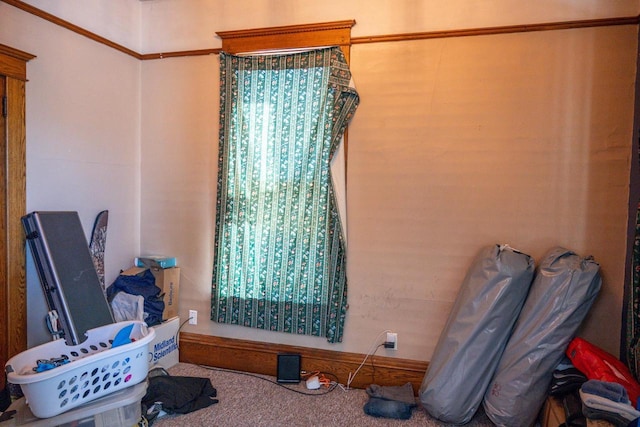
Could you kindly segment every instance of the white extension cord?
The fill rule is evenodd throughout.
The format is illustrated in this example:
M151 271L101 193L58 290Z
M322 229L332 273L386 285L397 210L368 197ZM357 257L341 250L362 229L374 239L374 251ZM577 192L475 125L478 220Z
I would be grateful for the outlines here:
M359 371L365 363L368 358L376 352L379 346L378 342L383 335L392 331L388 330L384 330L376 337L373 343L365 357L362 362L354 373L349 373L348 380L346 386L347 391L350 389L350 385L353 381Z

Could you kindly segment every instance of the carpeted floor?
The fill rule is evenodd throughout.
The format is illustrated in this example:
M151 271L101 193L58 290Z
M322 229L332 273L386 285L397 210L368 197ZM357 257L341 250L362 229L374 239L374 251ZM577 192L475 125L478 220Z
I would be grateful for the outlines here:
M289 426L293 427L314 426L401 426L405 427L420 426L450 426L431 417L419 406L414 409L410 420L397 420L372 417L364 413L363 408L369 397L364 390L354 389L346 391L339 387L328 393L322 388L316 391L308 391L303 383L284 386L277 383L273 377L248 375L240 373L211 369L195 365L180 363L168 370L172 376L185 376L210 378L212 384L216 389L219 402L204 409L183 415L167 415L153 422L153 427L178 427L201 426L233 427L258 426ZM467 426L472 427L494 426L481 410Z

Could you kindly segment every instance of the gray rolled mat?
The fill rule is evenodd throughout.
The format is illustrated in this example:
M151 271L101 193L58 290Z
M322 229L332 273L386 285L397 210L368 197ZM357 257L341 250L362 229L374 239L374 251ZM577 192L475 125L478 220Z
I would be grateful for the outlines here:
M419 392L420 401L431 415L443 421L458 424L469 422L479 407L524 302L533 278L535 266L531 257L506 246L493 245L484 248L479 252L468 270L446 324L441 334Z
M513 332L508 342L490 385L485 394L483 404L486 414L496 426L520 427L533 426L546 397L553 371L562 358L566 349L589 310L601 287L600 267L591 257L583 258L566 248L557 247L550 250L542 260Z

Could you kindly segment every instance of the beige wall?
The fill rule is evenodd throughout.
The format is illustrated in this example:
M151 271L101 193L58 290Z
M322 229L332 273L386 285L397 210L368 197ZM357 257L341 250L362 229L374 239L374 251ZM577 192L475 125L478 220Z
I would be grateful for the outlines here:
M344 344L328 345L323 339L286 335L212 323L201 313L199 325L183 329L208 334L365 353L379 332L389 328L399 333L399 351L379 350L380 354L428 361L472 257L484 244L507 243L539 259L550 247L561 244L583 255L594 255L602 267L605 285L583 335L617 353L619 328L623 288L637 27L627 26L574 30L361 45L352 46L351 67L362 101L349 132L348 205L349 246L348 251L349 305ZM154 159L154 166L143 166L142 250L177 254L184 269L180 310L184 317L190 308L206 314L209 310L217 122L217 57L148 61L143 64L143 127L142 150ZM167 120L167 107L174 111Z
M352 66L363 102L350 129L349 177L351 305L356 331L370 323L398 329L405 347L414 343L409 356L430 355L473 254L484 245L505 242L539 259L551 246L562 245L584 255L593 255L601 263L605 285L584 334L609 349L617 352L619 325L623 290L629 166L631 136L636 28L621 27L356 46L352 52Z
M73 210L79 212L85 231L89 237L96 215L103 209L110 210L110 226L107 245L106 276L110 282L117 276L119 269L139 251L140 149L140 61L8 5L0 1L0 43L25 51L37 56L27 64L26 104L27 162L27 210ZM38 280L34 272L28 276L28 282L39 288Z
M99 35L111 41L125 46L138 52L141 48L141 33L140 28L142 3L138 0L68 0L60 1L38 0L26 0L25 2L55 16L65 20L86 30Z
M218 56L176 58L140 62L0 3L0 42L40 56L30 66L27 98L29 163L42 152L77 157L85 167L68 169L66 175L50 174L48 158L28 170L28 196L31 207L81 206L88 213L107 207L132 216L111 223L107 253L113 276L137 252L174 254L182 267L181 314L185 319L189 308L200 311L198 326L185 325L184 331L364 353L382 330L391 329L399 333L399 351L379 350L378 354L428 361L470 261L481 246L505 242L539 259L550 246L563 245L583 255L593 254L602 267L605 285L586 325L584 335L617 354L623 288L630 158L631 154L637 26L628 26L358 45L352 46L351 66L362 101L349 132L348 206L349 212L349 311L343 344L330 345L321 339L221 325L208 321L211 279L218 123ZM515 1L407 2L406 9L386 1L280 2L275 14L266 1L236 2L193 0L188 9L178 0L141 1L141 45L144 52L217 47L214 31L356 18L355 36L486 26L638 15L638 1L551 2L534 10ZM68 13L74 23L93 22L93 31L107 31L96 17ZM89 67L94 77L75 85L73 70ZM66 185L72 178L77 191L49 193L46 188ZM71 102L60 102L58 111L50 107L61 88ZM100 192L96 192L94 170L111 172L100 178ZM140 237L115 238L135 230L139 220ZM135 49L135 36L121 39ZM62 89L54 76L65 76Z
M400 0L236 0L232 2L225 0L189 0L189 8L181 0L152 0L141 2L142 10L141 42L144 52L162 52L214 47L220 47L220 39L215 35L216 31L232 30L355 19L357 23L353 30L353 36L364 36L524 24L606 18L624 16L637 16L640 11L639 0L541 0L534 2L524 2L520 0ZM48 0L30 0L44 5Z

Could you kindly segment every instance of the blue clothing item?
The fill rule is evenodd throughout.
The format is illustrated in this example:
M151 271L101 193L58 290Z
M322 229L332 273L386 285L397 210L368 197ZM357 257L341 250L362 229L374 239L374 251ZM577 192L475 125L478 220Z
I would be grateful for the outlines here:
M368 415L378 417L397 419L405 420L410 418L412 414L412 405L398 401L390 400L374 397L370 397L368 402L364 405L364 412Z
M629 420L623 416L614 412L607 411L588 407L589 406L583 406L583 413L586 418L594 420L604 420L612 424L617 427L627 427L631 426L638 421L633 421L629 422Z
M590 380L581 385L581 390L585 393L602 397L610 400L614 402L629 404L631 404L627 391L621 384L596 380Z
M113 283L107 289L107 297L110 303L116 294L121 291L132 295L141 295L144 299L144 313L148 316L144 319L148 326L153 326L161 323L165 306L161 289L155 285L155 278L150 270L148 269L141 273L136 275L119 275Z
M133 327L133 323L124 327L118 332L113 340L112 347L113 348L131 343L132 342L130 337Z
M409 382L402 386L382 386L375 384L369 385L366 389L367 394L371 397L381 398L387 400L399 401L400 402L411 405L416 405L416 401L413 389L412 384Z

